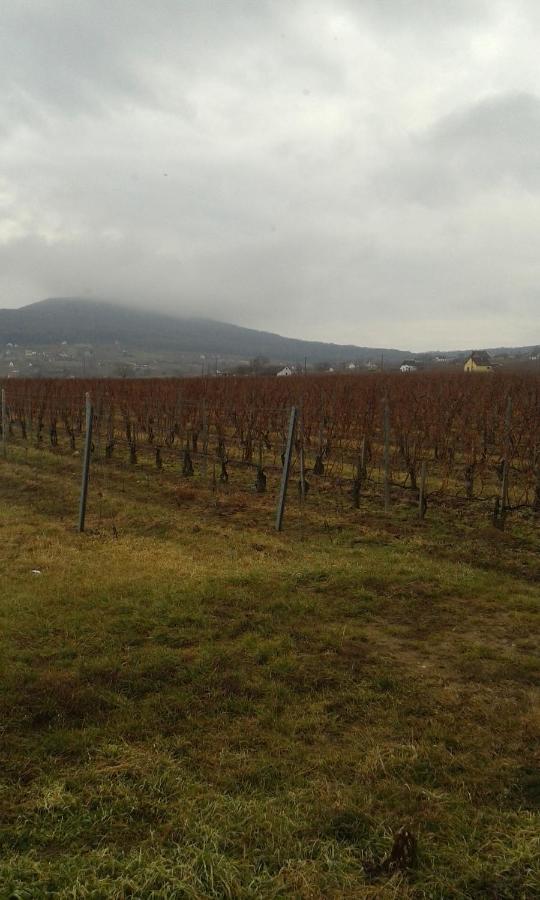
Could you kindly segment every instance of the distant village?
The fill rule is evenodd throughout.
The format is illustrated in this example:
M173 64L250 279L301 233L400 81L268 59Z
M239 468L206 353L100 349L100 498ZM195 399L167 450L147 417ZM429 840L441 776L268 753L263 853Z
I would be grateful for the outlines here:
M95 347L87 343L69 344L64 340L58 346L28 347L9 342L0 348L0 377L15 378L54 377L99 377L224 376L237 377L259 375L274 377L287 377L303 374L325 374L340 373L357 374L382 371L398 371L405 375L421 371L445 370L486 373L509 367L518 368L540 366L540 346L525 350L502 352L493 356L484 350L474 350L453 355L437 354L421 354L413 358L404 358L400 363L395 357L385 360L384 354L365 359L352 359L340 362L312 362L307 358L302 361L274 363L266 357L259 356L249 360L194 353L160 354L125 348L117 341L110 347Z
M405 358L400 364L393 361L385 361L384 354L379 359L353 360L340 363L317 363L311 366L307 359L301 364L273 365L263 358L258 358L234 368L230 374L240 375L263 375L281 377L305 374L359 373L383 371L399 371L404 374L422 371L447 370L471 372L491 372L503 367L530 367L536 364L540 367L540 347L531 350L505 353L494 356L484 350L475 350L452 356L441 354L423 354L418 358Z

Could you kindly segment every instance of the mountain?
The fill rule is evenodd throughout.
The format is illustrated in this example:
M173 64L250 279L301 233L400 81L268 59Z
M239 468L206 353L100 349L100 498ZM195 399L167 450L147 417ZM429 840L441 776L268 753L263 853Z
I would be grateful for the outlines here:
M113 346L117 341L125 349L150 353L204 354L239 359L266 357L275 363L302 361L306 358L310 364L328 361L337 363L352 360L379 359L382 353L389 364L403 360L411 351L379 348L371 348L301 340L202 318L182 318L155 312L141 311L114 304L74 298L51 298L16 309L0 309L0 348L9 342L27 347L57 346L65 341L69 344L90 344L94 349Z

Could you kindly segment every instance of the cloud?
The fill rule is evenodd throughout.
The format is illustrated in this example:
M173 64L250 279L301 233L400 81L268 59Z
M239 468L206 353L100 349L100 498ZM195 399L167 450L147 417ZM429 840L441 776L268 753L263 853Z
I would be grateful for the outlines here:
M540 99L536 96L522 92L512 92L507 94L490 96L463 110L450 114L437 124L430 141L432 152L443 154L452 166L465 172L471 187L476 183L484 189L510 181L526 190L537 191L540 186L540 169L537 149L540 142Z
M479 193L494 195L496 190L518 190L533 193L540 189L540 169L537 150L540 140L540 98L524 92L511 92L506 94L491 95L448 113L425 130L410 136L407 148L403 149L398 170L392 166L382 166L374 180L374 194L383 202L407 202L443 207L470 201Z
M535 156L540 134L540 88L535 57L540 22L534 5L524 2L446 2L435 0L372 0L331 2L187 2L131 0L29 0L11 5L4 15L0 39L0 305L13 306L49 295L98 296L189 313L198 313L305 337L415 347L537 342L540 338L537 248L539 171Z

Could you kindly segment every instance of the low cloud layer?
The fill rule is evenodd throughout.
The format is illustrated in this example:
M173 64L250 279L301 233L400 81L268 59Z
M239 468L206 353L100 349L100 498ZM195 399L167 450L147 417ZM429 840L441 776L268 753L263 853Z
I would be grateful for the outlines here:
M540 18L536 3L519 0L370 0L292 3L279 0L185 0L22 0L4 9L0 44L0 306L18 306L48 296L96 296L169 311L210 316L305 338L425 349L540 342L540 71L537 64Z

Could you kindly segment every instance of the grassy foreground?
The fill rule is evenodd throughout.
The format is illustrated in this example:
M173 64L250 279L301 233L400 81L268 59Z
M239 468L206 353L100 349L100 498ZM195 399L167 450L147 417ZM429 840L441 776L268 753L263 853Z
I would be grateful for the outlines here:
M540 830L538 613L540 605L540 527L522 520L502 534L483 522L432 512L422 524L404 507L385 517L374 505L322 514L308 506L302 517L292 503L283 535L272 532L272 496L248 496L232 489L217 496L168 472L100 470L94 474L86 535L74 533L79 460L16 450L0 465L1 617L0 766L0 897L121 898L534 898L540 894ZM406 870L376 867L389 854L395 830L406 825L418 840L417 862Z

